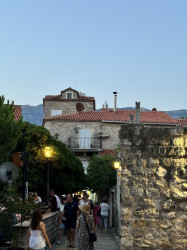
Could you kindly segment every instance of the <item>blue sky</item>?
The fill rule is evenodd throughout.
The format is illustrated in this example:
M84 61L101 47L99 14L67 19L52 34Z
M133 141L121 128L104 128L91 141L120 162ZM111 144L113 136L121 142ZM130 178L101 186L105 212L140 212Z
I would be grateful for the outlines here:
M37 105L42 103L45 95L57 95L67 87L71 87L90 96L94 96L96 100L96 107L100 109L105 101L113 108L113 90L118 92L117 107L135 106L135 101L141 101L141 106L151 109L155 107L159 110L166 110L187 109L187 23L187 0L181 0L47 0L0 0L0 95L4 95L6 99L14 100L15 104Z

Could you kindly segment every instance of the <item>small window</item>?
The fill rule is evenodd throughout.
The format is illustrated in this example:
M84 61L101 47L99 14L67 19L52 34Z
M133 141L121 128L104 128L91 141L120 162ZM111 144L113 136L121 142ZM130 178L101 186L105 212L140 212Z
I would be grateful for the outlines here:
M67 99L73 99L73 93L71 92L67 92L66 95Z
M51 116L63 115L62 114L62 110L53 110L52 108L51 112Z

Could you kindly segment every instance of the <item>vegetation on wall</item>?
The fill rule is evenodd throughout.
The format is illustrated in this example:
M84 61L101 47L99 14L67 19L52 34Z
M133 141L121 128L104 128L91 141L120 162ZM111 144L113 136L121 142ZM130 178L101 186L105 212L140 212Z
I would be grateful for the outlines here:
M1 236L3 236L6 241L11 241L11 242L13 249L17 249L18 238L21 234L21 227L17 228L15 228L12 226L20 222L22 227L22 225L23 221L28 220L31 218L32 211L38 206L32 202L33 201L29 202L26 200L22 200L22 195L17 192L17 190L13 184L12 186L8 186L0 192L0 196L1 206L3 206L3 212L0 213L0 222Z

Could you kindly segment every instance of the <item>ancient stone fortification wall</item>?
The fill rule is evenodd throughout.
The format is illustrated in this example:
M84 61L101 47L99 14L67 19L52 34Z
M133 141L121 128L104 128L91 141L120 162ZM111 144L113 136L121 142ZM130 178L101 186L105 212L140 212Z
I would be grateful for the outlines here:
M58 237L58 218L59 212L49 212L51 213L44 214L43 217L43 221L46 227L46 231L50 241L51 242L55 241ZM15 229L18 233L18 238L17 236L18 243L17 247L22 249L26 249L25 248L27 244L28 230L30 225L30 221L24 221L21 228L21 223L14 225L14 231ZM15 243L15 241L13 245L17 244Z
M122 160L121 164L122 168L121 189L121 249L187 249L187 233L186 229L187 221L187 205L186 201L187 195L187 185L186 181L187 175L187 130L173 131L168 128L147 128L140 125L128 125L122 127L120 134Z

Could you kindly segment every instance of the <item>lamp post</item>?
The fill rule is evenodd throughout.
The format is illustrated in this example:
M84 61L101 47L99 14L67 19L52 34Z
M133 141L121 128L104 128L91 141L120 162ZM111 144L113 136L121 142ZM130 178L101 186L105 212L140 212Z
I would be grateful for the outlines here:
M52 158L52 148L48 146L47 145L44 149L45 156L47 160L47 165L46 163L47 167L47 205L49 201L49 192L50 188L49 179L49 159Z
M117 221L116 225L117 229L117 231L120 235L120 229L121 231L120 224L121 210L120 206L121 202L121 197L120 199L121 193L120 195L121 191L121 165L119 161L115 161L114 164L114 168L116 169L117 177L117 183L116 187L117 185L116 196L116 202L117 206L116 204L117 214Z

